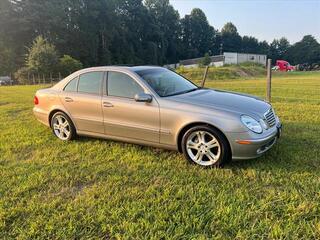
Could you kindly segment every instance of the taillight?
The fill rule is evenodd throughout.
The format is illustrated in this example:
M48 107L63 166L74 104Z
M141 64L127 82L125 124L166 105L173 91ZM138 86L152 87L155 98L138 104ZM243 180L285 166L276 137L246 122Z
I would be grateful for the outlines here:
M34 96L34 104L37 105L39 104L39 100L37 96Z

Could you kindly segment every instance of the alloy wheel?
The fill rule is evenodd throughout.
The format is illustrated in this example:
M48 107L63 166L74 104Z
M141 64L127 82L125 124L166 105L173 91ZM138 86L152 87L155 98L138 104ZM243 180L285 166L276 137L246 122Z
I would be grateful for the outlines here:
M71 129L70 125L68 121L65 117L61 115L56 115L53 120L53 123L52 128L53 126L54 133L59 139L64 140L68 140L68 137L69 139L71 133Z
M206 131L196 131L192 133L191 133L186 142L186 147L187 153L191 159L191 160L200 165L204 166L208 166L212 165L218 161L220 157L221 152L221 148L220 144L216 138L215 139L214 135Z

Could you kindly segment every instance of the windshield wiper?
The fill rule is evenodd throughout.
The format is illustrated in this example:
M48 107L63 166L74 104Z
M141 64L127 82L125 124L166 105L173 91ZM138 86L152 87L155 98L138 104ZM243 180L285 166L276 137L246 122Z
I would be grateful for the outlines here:
M199 89L201 89L197 87L197 88L190 89L188 90L175 93L164 96L164 97L168 97L172 96L179 95L191 92L195 91Z

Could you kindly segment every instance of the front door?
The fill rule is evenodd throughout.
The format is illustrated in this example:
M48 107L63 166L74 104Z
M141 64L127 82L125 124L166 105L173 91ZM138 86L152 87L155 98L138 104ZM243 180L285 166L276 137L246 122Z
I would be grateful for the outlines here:
M148 142L154 142L158 143L160 134L159 133L160 124L159 111L159 106L155 98L151 103L137 102L134 100L134 96L139 93L145 92L144 88L134 79L125 73L109 71L107 75L106 91L107 95L103 96L102 103L105 131L105 135L128 138L135 140L140 140Z
M63 104L71 116L76 126L77 130L81 131L97 133L104 133L103 118L102 108L101 103L102 96L101 92L101 88L104 72L90 72L82 74L77 78L71 80L64 90L60 97Z

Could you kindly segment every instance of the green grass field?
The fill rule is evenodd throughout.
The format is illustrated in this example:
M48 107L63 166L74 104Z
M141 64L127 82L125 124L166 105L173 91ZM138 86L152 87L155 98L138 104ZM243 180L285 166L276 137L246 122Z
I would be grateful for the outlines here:
M204 169L188 164L179 153L128 144L88 138L83 138L70 142L63 142L54 137L50 130L35 120L32 114L33 95L40 86L24 86L0 87L0 239L100 239L211 239L320 239L320 72L317 73L292 73L275 75L273 82L273 106L283 122L284 128L283 137L275 147L263 157L253 160L234 162L221 169ZM233 80L210 80L206 83L208 87L238 91L261 96L265 94L265 78L251 79Z

